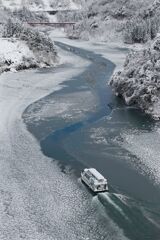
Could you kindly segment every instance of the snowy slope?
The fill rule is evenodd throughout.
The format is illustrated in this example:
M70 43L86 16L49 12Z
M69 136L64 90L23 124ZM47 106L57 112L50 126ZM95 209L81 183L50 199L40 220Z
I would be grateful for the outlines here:
M81 0L37 0L39 1L35 0L0 0L0 7L6 7L12 9L19 8L23 6L24 6L30 9L31 10L46 10L63 9L76 9L80 8L81 4Z

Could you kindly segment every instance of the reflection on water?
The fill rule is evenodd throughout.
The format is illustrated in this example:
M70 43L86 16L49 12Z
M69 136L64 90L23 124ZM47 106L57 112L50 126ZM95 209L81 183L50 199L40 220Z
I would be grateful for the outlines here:
M67 172L67 174L74 173L75 178L79 178L81 170L85 167L94 167L102 173L107 179L108 177L110 193L101 193L97 195L93 195L93 203L101 216L99 224L104 224L103 229L103 234L99 233L100 239L106 239L105 234L107 231L108 217L113 220L129 239L138 240L158 240L160 233L160 192L159 187L154 185L143 169L143 164L137 169L132 163L138 162L137 156L122 144L124 142L123 133L131 131L139 132L143 131L152 132L155 124L150 118L135 108L126 107L120 99L117 100L111 93L110 89L106 85L106 79L109 79L115 66L109 61L97 54L76 48L69 47L58 42L57 45L65 50L69 49L79 56L90 59L92 63L84 73L65 83L65 87L29 107L24 114L24 118L29 130L41 141L41 147L44 154L58 161L62 171ZM50 111L57 104L63 100L63 104L64 110L59 113L44 119L38 119L38 125L36 120L27 118L27 111L35 116L52 101L55 103L50 105ZM93 100L87 106L88 100L87 96L92 96ZM85 186L83 191L89 191ZM83 187L80 182L78 187ZM92 95L88 95L89 91ZM64 104L67 103L69 107Z

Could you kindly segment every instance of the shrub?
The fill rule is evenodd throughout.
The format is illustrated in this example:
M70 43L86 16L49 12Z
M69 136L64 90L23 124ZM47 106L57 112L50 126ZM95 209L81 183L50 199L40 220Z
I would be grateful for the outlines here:
M42 55L46 60L44 61L49 64L57 61L58 60L57 56L57 52L51 39L42 33L39 32L33 29L28 27L17 20L16 21L10 18L4 26L3 37L9 38L14 37L22 40L26 42L30 49L33 51L37 58L42 59Z

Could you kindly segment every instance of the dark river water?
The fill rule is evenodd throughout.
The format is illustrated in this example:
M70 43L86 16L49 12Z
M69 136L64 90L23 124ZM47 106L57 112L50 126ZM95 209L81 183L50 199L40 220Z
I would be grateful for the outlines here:
M69 51L85 59L89 59L91 63L83 73L66 81L64 86L59 90L33 104L27 108L23 115L24 120L29 130L39 140L42 151L45 155L57 161L61 170L66 173L74 176L78 183L81 170L86 167L94 167L104 175L108 179L109 185L109 193L103 193L97 194L99 204L103 206L103 213L110 217L123 231L125 236L129 239L134 240L160 240L160 190L159 186L155 185L151 178L128 163L137 161L137 157L122 147L119 143L123 141L121 134L130 130L141 131L152 131L155 123L147 116L135 108L130 108L125 106L122 100L118 99L112 95L111 89L107 86L106 81L109 80L115 68L114 64L100 55L93 52L70 46L57 42L56 44L64 50ZM60 102L70 106L66 111L49 117L36 119L32 115L38 115L41 110L49 107L51 112L53 107ZM60 67L55 71L62 71L63 68L72 67L65 65ZM99 239L105 239L104 234L99 233ZM89 96L92 96L91 103L87 102ZM88 191L90 195L92 194L86 187L83 191ZM47 77L47 69L43 74ZM106 222L106 232L108 231ZM124 48L120 51L126 51ZM28 114L30 116L28 121ZM96 224L102 224L101 222Z

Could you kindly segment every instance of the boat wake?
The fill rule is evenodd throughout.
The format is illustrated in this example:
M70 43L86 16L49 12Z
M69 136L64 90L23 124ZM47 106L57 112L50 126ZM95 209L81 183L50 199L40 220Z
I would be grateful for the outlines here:
M116 209L121 215L127 219L127 217L121 207L117 204L116 203L112 198L114 197L111 197L116 195L109 193L99 193L98 196L98 198L101 202L104 201L106 202L107 201L109 205L110 205Z
M138 235L140 239L156 239L158 240L159 232L159 227L160 227L155 220L156 212L160 210L153 209L151 205L136 201L133 199L121 194L111 193L98 193L97 195L93 197L93 203L98 209L100 213L103 217L107 217L109 216L116 224L120 229L123 229L125 236L126 236L130 239L136 240Z

